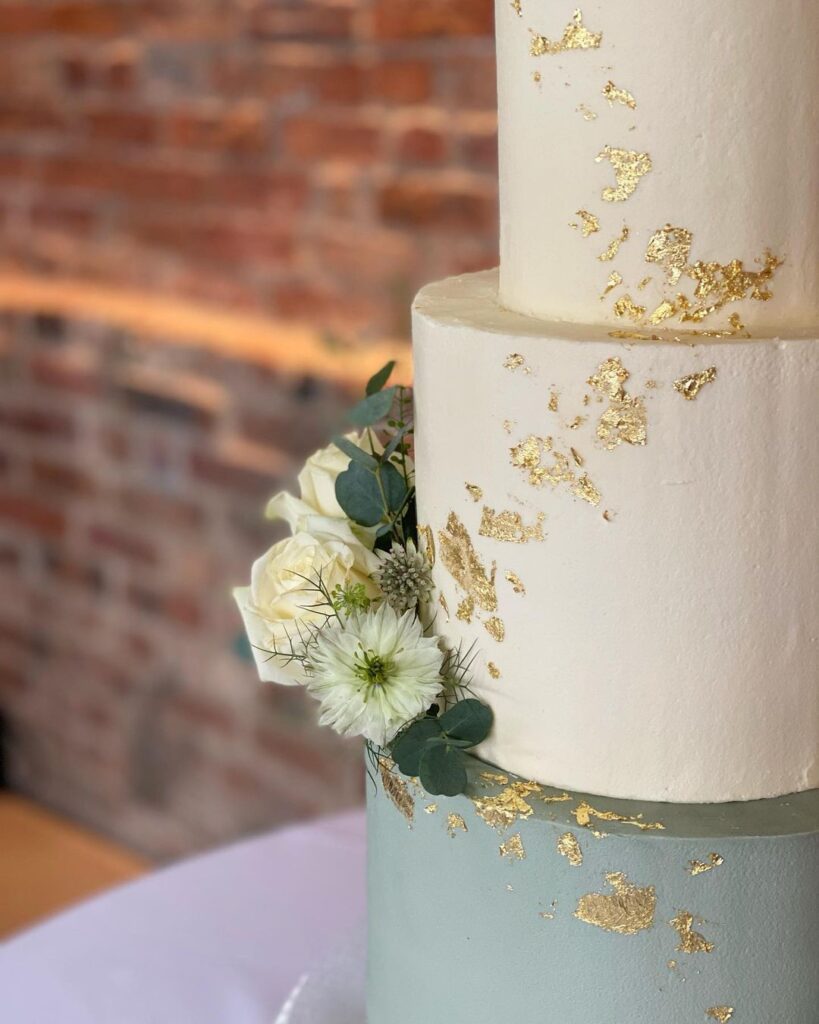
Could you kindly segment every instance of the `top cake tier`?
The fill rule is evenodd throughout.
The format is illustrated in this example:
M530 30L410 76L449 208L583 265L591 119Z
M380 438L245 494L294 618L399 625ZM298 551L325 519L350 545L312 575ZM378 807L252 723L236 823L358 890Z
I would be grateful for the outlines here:
M819 7L815 0L685 0L588 0L579 8L549 0L497 0L499 79L501 219L501 303L512 310L541 318L587 324L616 324L625 330L648 331L660 325L678 330L763 333L819 326L819 134L817 126Z

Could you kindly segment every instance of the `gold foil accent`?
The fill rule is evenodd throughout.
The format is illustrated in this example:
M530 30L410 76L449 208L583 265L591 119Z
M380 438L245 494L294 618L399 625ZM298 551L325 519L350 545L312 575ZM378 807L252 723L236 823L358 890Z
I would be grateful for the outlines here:
M679 393L687 400L691 401L695 400L703 386L714 381L717 376L717 368L713 366L703 371L692 373L674 382L674 389Z
M724 858L717 853L713 852L709 855L708 861L693 860L689 862L687 871L694 877L709 872L724 864Z
M511 434L514 426L514 421L507 419L503 421L503 428L507 435Z
M448 619L450 618L450 613L447 600L444 594L440 593L438 598L439 604L442 609L445 613Z
M578 415L570 422L566 425L568 429L573 430L577 430L585 421L587 417L582 416Z
M415 802L411 795L407 782L395 771L395 764L389 757L379 756L378 761L379 772L383 787L386 794L394 805L410 824L414 822Z
M688 954L711 953L715 948L715 944L707 940L699 933L693 929L694 919L693 915L686 911L680 911L678 915L669 923L672 928L678 932L681 939L676 951Z
M487 825L502 832L506 830L518 820L526 820L532 816L534 809L527 798L542 791L542 787L536 783L519 781L506 785L508 777L497 773L485 772L480 777L488 782L506 786L498 795L472 799L477 813Z
M586 381L597 392L612 399L621 397L624 392L624 386L630 377L629 371L625 369L619 357L613 357L602 363L595 374Z
M574 447L570 448L572 457L576 465L580 468L584 467L585 461L583 457Z
M434 568L436 561L436 551L434 534L432 528L427 525L419 525L417 528L420 549L424 556L430 568Z
M583 860L583 854L577 837L571 832L567 832L558 839L557 845L557 849L560 854L567 859L570 865L574 867L578 867L582 866Z
M501 677L501 672L497 665L493 662L489 662L487 665L487 670L489 674L492 679L497 680Z
M612 811L599 811L585 801L582 802L571 812L580 827L590 828L592 819L603 821L612 821L630 825L644 831L653 831L664 830L665 826L658 822L644 822L641 816L624 816Z
M511 859L522 860L526 858L526 854L520 833L517 833L501 844L499 848L500 856Z
M572 50L581 50L598 49L602 42L602 33L594 33L589 31L583 23L583 16L581 10L577 9L574 14L572 20L564 31L562 38L558 41L554 41L544 35L533 33L530 49L530 55L537 56L555 55Z
M642 291L650 284L653 279L651 275L645 277L639 282L637 286L637 290Z
M598 258L602 262L610 262L615 259L619 252L621 247L630 237L630 229L626 226L624 226L619 236L612 241L608 247Z
M725 1006L716 1006L709 1008L706 1012L706 1016L722 1024L727 1024L733 1017L735 1011L733 1007Z
M677 306L669 300L665 300L658 305L649 317L649 322L654 325L658 325L671 318L677 314Z
M542 82L542 77L541 72L536 70L532 74L533 81L538 84Z
M611 523L613 520L613 515L610 510L604 510L603 517L605 521Z
M459 814L453 812L448 815L447 822L447 831L451 839L454 838L457 832L460 831L465 833L468 832L468 827L463 817Z
M610 406L603 414L598 424L597 435L608 449L612 450L622 443L643 446L647 443L647 414L642 398L626 395L624 385L630 376L618 357L613 357L600 365L596 374L589 379L588 383L599 393L610 398Z
M671 970L675 970L678 966L678 962L675 960L669 960L667 963L668 968Z
M495 566L489 574L478 556L467 529L454 512L449 514L446 531L440 531L438 536L441 560L454 579L479 608L488 612L494 612L498 605L495 583Z
M487 632L496 642L501 643L505 640L505 626L502 620L495 616L484 622L484 626Z
M471 624L475 611L474 597L468 596L459 604L456 614L457 619L467 624Z
M590 212L584 209L577 210L577 216L581 218L582 226L582 234L584 238L600 231L600 223L599 218ZM573 225L576 227L579 225Z
M541 459L541 453L543 446L543 440L533 435L531 435L524 440L510 449L511 459L513 465L519 468L533 469L539 466Z
M609 932L626 935L633 935L649 929L653 926L656 907L656 891L654 886L638 887L629 882L625 874L616 872L605 875L606 883L615 891L611 894L593 892L581 897L574 916L584 922Z
M623 284L623 276L617 271L613 271L610 275L607 281L606 286L602 295L601 298L605 298L614 290L618 287Z
M572 490L574 494L596 507L600 504L602 497L601 493L593 483L586 473L573 485Z
M585 104L581 104L576 108L576 112L580 113L585 121L589 122L598 119L598 114L589 108Z
M525 525L520 514L514 511L504 510L497 512L486 505L483 510L479 530L479 535L502 542L524 544L531 542L540 542L544 541L543 524L545 517L543 513L538 514L536 523L532 525Z
M659 341L660 337L655 334L650 334L645 332L621 330L608 331L608 336L615 339L626 340L651 341Z
M549 403L548 407L551 412L556 413L559 411L559 396L558 392L553 390L550 395Z
M526 595L526 587L518 575L512 571L507 571L505 574L506 579L511 584L514 591L517 594Z
M609 80L603 89L603 96L608 100L611 105L618 103L622 104L630 109L635 110L637 106L636 98L627 90L617 87L613 81Z
M522 0L511 0L511 6L514 11L519 17L523 17L522 4Z
M597 162L609 161L615 171L616 187L607 187L603 189L602 196L604 201L613 203L626 201L634 194L642 178L652 170L653 164L649 154L630 150L606 146L596 158Z
M435 814L438 810L438 803L431 803L426 805L424 809L425 813L429 815Z
M646 307L637 305L629 295L625 295L616 301L613 308L615 315L619 318L624 318L629 319L636 323L641 322L646 313Z
M539 795L539 799L546 804L553 804L571 802L573 798L570 794L565 792L558 795L547 795L543 794Z
M522 368L526 369L526 361L524 356L518 353L511 353L503 363L503 367L511 371L515 371Z
M495 785L505 786L509 784L509 779L506 774L490 771L484 771L480 773L480 777L484 782Z
M691 231L668 224L663 228L659 230L650 238L645 257L646 262L658 264L666 270L668 284L676 285L688 265L693 241L693 235Z
M472 498L474 502L479 502L483 496L483 491L478 485L467 483L465 485L467 491Z

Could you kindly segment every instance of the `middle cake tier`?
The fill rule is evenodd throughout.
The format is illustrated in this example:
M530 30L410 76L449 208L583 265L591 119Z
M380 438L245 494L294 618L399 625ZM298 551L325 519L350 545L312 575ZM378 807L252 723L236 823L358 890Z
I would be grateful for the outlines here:
M420 292L414 314L419 519L439 595L436 627L454 647L475 651L473 688L495 711L495 729L480 753L491 762L541 782L615 797L691 803L759 799L819 787L819 701L817 649L819 541L816 495L819 491L819 341L809 337L784 339L633 333L548 325L499 309L495 272L444 281Z

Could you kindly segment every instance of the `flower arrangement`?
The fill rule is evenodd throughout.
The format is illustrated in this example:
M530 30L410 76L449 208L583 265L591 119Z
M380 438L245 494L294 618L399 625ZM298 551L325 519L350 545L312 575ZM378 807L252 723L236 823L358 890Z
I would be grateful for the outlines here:
M389 363L369 380L364 398L348 414L355 432L336 437L331 445L310 457L298 478L300 497L281 492L268 502L267 517L287 521L292 535L271 547L252 567L250 585L234 590L261 681L302 686L320 703L320 721L344 736L363 736L372 759L388 754L402 772L417 777L431 795L454 795L465 790L464 752L484 740L492 727L492 709L469 694L473 651L450 650L434 630L432 573L427 553L419 548L413 454L412 390L406 386L388 385L395 363Z

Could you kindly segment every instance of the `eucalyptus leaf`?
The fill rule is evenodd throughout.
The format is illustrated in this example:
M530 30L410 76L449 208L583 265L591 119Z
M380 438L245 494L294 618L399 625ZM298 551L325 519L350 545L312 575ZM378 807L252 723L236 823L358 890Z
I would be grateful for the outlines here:
M393 455L400 444L411 428L410 426L405 426L395 433L386 446L382 455L382 459L386 461Z
M351 462L349 468L337 476L335 487L336 497L342 509L349 518L359 525L367 527L375 526L381 521L385 513L382 496L375 475L357 462Z
M425 790L432 795L453 796L464 792L467 785L467 776L464 764L464 755L460 750L443 743L428 743L421 757L418 775Z
M441 730L437 720L433 718L424 718L413 723L398 736L393 742L390 749L390 754L401 772L412 777L419 775L421 758L432 740L440 740Z
M370 379L366 387L366 393L369 397L381 391L389 379L396 365L395 361L391 360L376 373Z
M374 471L378 465L378 460L369 453L344 436L338 436L333 438L333 443L337 448L350 457L352 461L358 462L372 471Z
M349 413L349 421L359 427L373 426L383 420L389 413L393 404L396 390L395 386L386 390L375 393L362 400Z
M385 494L388 510L394 513L402 509L408 494L407 484L403 476L395 466L389 463L382 465L379 471L382 484Z
M459 741L465 741L469 746L473 746L483 741L488 735L491 729L493 721L493 713L489 706L474 698L468 698L455 704L440 717L440 725L445 734Z

